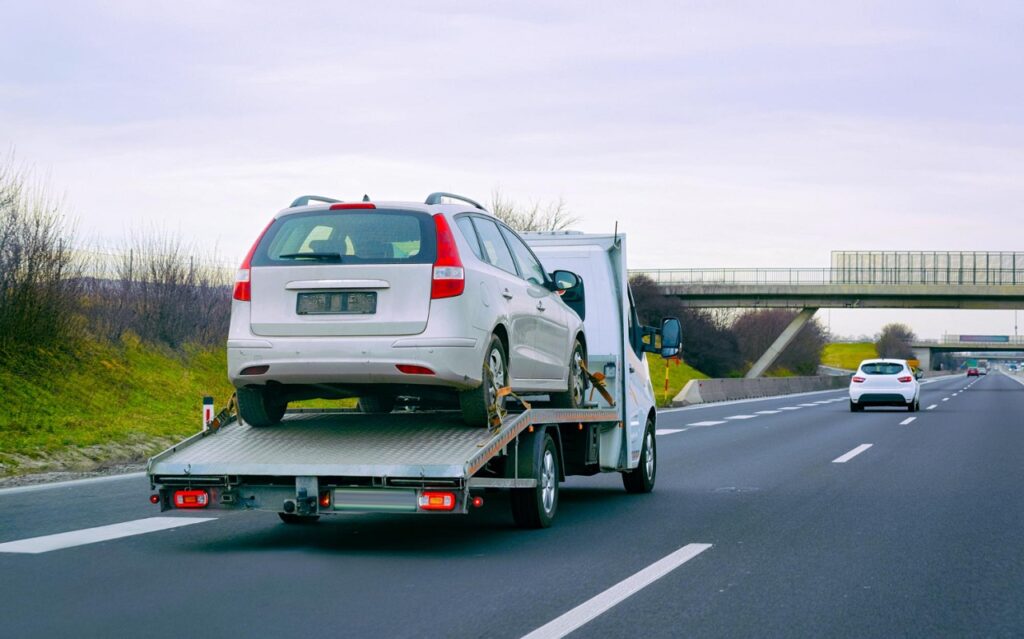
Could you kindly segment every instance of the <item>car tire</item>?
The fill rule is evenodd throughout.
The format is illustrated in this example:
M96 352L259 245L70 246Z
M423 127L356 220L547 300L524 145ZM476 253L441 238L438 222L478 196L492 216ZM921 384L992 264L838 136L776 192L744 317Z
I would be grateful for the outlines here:
M359 398L358 403L358 408L360 412L368 414L387 414L393 411L395 403L395 397L390 395L367 395Z
M280 422L287 408L287 402L280 399L269 388L240 388L235 391L238 404L238 411L243 421L253 427L264 427L273 425Z
M583 370L586 360L586 355L582 343L576 339L568 365L568 389L564 392L550 394L550 405L555 408L579 408L584 405L587 386L587 379Z
M550 527L557 511L560 473L558 451L550 434L541 432L535 438L532 465L534 478L538 481L534 488L512 488L510 498L514 522L521 528L537 529Z
M851 400L850 403L850 411L853 412L860 412L863 410L863 406L855 403Z
M482 382L479 387L459 392L459 401L464 422L469 425L489 427L489 407L493 405L499 408L504 408L505 398L496 396L499 389L509 385L508 360L503 344L498 336L493 334L487 347L482 365Z
M634 494L641 494L653 492L655 483L657 468L656 462L657 458L657 449L653 422L648 420L645 431L639 464L634 470L622 472L623 485L627 493Z

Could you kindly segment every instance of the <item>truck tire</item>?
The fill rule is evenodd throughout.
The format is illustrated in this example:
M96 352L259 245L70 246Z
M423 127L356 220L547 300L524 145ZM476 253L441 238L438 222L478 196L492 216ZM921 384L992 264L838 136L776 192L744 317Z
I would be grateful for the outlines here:
M290 513L279 512L278 514L282 522L289 524L299 524L299 525L316 523L320 519L320 515L301 515Z
M652 493L655 484L657 468L657 449L653 422L649 419L646 426L639 464L635 469L622 472L623 485L627 493L634 494Z
M279 423L287 408L287 403L278 399L269 389L261 388L237 388L236 393L239 413L243 421L253 427L264 427Z
M511 488L511 503L513 518L518 527L533 529L547 528L551 525L557 511L560 473L558 452L551 435L546 432L533 438L532 464L533 476L538 482L535 488Z
M489 427L488 407L493 405L504 407L505 397L497 397L497 390L508 385L508 361L503 344L496 335L492 335L489 343L485 351L485 356L482 365L482 384L477 388L459 392L459 401L464 421L471 426L478 426Z
M358 408L362 413L373 414L384 414L392 412L395 404L395 396L377 394L379 395L369 395L358 398Z
M582 407L585 401L585 394L587 386L587 380L582 368L586 358L582 343L578 339L574 344L568 365L568 389L564 392L550 394L551 406L557 408L577 408Z

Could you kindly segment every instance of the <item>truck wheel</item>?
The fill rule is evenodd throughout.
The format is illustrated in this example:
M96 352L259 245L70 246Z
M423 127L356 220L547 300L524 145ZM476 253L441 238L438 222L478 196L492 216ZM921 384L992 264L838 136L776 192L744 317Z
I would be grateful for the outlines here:
M311 524L315 523L320 519L320 515L300 515L292 513L279 512L278 515L283 522L287 524Z
M480 387L459 393L459 401L464 421L471 426L489 426L488 411L490 406L504 407L505 397L498 397L498 390L508 385L508 374L507 357L501 341L496 335L492 335L490 342L485 352L485 356L482 368L482 378L483 382Z
M373 414L384 414L392 412L395 404L395 397L388 395L379 395L369 395L358 398L358 408L362 413Z
M236 393L239 414L244 422L254 427L263 427L272 425L280 422L287 408L287 402L281 401L268 389L261 388L237 388Z
M534 470L533 475L538 482L535 488L517 488L511 490L511 502L513 518L518 527L534 529L550 527L557 511L560 473L558 453L551 435L544 432L543 436L535 437L532 464Z
M623 485L627 493L634 494L650 493L654 489L657 468L656 464L657 455L654 425L649 419L646 426L639 464L635 469L622 472Z
M586 359L582 344L577 340L574 345L568 366L568 389L564 393L550 393L551 406L557 408L579 408L584 404L587 381L583 369Z

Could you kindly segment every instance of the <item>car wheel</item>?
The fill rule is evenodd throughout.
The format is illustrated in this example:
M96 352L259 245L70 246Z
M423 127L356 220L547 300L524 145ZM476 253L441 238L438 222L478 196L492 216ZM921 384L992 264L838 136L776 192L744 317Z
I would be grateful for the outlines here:
M552 408L577 408L582 407L585 401L585 396L587 385L587 380L583 370L586 360L582 344L577 340L574 345L568 365L568 389L564 392L550 394Z
M358 403L358 408L361 412L369 414L384 414L392 412L395 404L395 397L388 395L367 395L359 398Z
M509 379L506 353L501 340L493 334L487 348L482 366L482 377L483 383L477 388L459 392L459 399L464 421L471 426L489 426L489 411L490 407L504 408L505 398L498 395L498 391L509 384Z
M657 469L656 464L657 453L654 429L654 425L649 419L646 428L639 463L636 469L629 471L622 472L623 485L627 493L634 494L652 493L654 487Z
M863 405L861 405L854 403L851 399L850 404L850 411L853 412L861 412L863 409Z
M269 388L240 388L236 390L236 395L239 413L243 421L253 427L266 427L280 422L287 408L287 402L280 399Z

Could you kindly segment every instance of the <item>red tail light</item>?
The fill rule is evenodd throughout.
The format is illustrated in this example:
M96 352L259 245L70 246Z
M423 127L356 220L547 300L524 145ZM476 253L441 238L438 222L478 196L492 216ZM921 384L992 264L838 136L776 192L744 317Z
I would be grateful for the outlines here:
M465 277L464 270L453 234L445 218L441 213L433 216L435 224L437 255L433 268L431 299L439 299L453 297L463 294L465 287Z
M174 492L173 499L174 505L178 508L189 509L204 508L208 505L209 499L208 493L204 490L200 489L194 489L192 490L179 490Z
M911 376L903 376L898 378L898 382L905 383L912 382L914 378Z
M444 511L451 511L455 509L456 499L455 493L446 491L425 491L420 494L418 501L419 508L423 510Z
M852 378L852 382L857 383L863 383L866 379L863 377L856 376Z
M435 375L434 371L426 367L416 365L404 364L399 364L395 367L402 373L414 375Z
M366 202L358 202L354 203L340 203L332 204L329 208L332 210L359 209L374 209L376 208L375 204Z
M256 249L263 237L274 221L272 219L259 235L247 254L237 272L233 293L233 299L240 301L251 301L250 264Z

